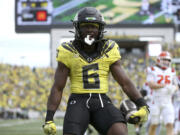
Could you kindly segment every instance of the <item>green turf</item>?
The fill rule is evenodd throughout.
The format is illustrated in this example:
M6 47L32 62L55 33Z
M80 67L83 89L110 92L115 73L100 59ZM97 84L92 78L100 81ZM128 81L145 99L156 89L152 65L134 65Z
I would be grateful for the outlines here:
M0 119L0 135L44 135L42 128L42 126L44 122L45 121L41 119L35 120L4 120ZM59 120L55 120L55 122L58 128L57 133L57 135L62 135L62 130L59 130L62 128L62 119L57 119ZM133 125L128 125L128 134L131 135L135 135L135 129ZM165 131L164 127L162 127L160 135L165 135ZM145 135L145 128L143 128L141 132L142 134L140 135ZM91 135L97 135L97 132L95 132ZM59 128L60 126L61 128Z

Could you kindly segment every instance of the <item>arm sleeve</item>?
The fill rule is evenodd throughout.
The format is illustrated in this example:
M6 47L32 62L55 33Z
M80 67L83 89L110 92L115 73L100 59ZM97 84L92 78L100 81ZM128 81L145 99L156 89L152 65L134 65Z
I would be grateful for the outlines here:
M176 73L174 73L172 81L172 84L177 86L178 84L178 79L176 75Z
M120 50L119 45L115 42L113 40L112 44L114 44L114 46L110 52L109 53L110 58L111 56L111 60L110 65L119 60L120 58L121 60Z
M149 66L147 69L147 73L146 82L154 81L155 79L154 75Z
M70 61L69 63L70 59L70 54L67 50L62 47L62 45L61 45L57 48L56 61L61 62L67 66L69 69L70 65Z

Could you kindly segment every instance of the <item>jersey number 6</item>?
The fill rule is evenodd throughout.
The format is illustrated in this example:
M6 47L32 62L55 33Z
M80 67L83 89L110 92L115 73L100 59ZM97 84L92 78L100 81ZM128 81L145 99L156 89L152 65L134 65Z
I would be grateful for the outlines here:
M83 70L83 81L84 89L99 89L100 87L100 85L99 74L95 73L95 72L93 73L93 71L99 70L98 64L96 63L94 64L88 65L83 67L82 72ZM94 81L91 81L90 83L90 79L94 79ZM91 71L92 73L88 73Z

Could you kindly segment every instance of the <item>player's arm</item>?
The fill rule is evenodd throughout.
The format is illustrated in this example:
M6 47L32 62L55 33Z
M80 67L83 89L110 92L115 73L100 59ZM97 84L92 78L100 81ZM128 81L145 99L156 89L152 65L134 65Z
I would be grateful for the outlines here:
M149 112L148 107L145 101L139 91L136 89L134 84L133 83L126 74L122 68L120 62L120 60L117 61L111 65L110 69L113 76L115 80L119 83L123 90L132 101L137 105L139 109L138 111L134 113L130 116L132 119L138 117L140 118L140 122L144 122L147 121L148 116Z
M148 67L146 70L146 74L147 74L146 80L148 84L149 87L154 90L158 90L158 89L166 87L165 86L165 84L158 83L153 80L156 80L156 76L155 76L153 72L152 74L152 68Z
M175 91L178 90L178 84L176 76L174 75L172 79L172 83L171 84L167 84L165 88L167 89L169 94L174 94Z
M174 84L175 91L179 89L178 82L178 78L175 76L177 75L173 76L172 83L173 86Z
M48 99L47 108L47 112L45 121L45 125L43 127L45 134L50 135L48 134L55 135L56 133L56 127L53 121L53 119L55 112L57 109L61 101L63 90L65 86L69 73L69 69L63 64L64 63L58 62L58 64L55 74L53 86L52 86L50 94Z
M58 64L55 74L53 86L52 86L50 94L48 99L47 108L47 114L46 121L51 120L53 120L51 115L48 114L48 110L49 111L54 113L57 109L60 103L62 96L63 90L65 86L68 76L69 72L69 70L63 63L59 62L58 63Z
M167 85L163 84L161 84L153 81L149 81L147 82L150 88L154 90L159 90L157 89L163 88Z
M131 80L129 78L122 68L120 62L120 60L117 61L111 65L110 70L111 68L111 72L115 80L119 83L123 90L131 100L135 101L140 98L142 98L141 94L137 90L135 87L135 86Z

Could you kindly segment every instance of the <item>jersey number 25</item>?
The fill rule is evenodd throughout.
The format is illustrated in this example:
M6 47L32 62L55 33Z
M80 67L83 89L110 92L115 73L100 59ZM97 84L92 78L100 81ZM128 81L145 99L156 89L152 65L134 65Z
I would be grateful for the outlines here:
M170 82L171 82L169 78L171 77L168 75L162 76L164 75L158 75L159 79L158 79L157 83L161 84L163 80L165 84L170 84Z

